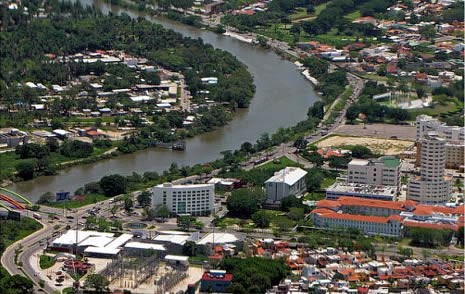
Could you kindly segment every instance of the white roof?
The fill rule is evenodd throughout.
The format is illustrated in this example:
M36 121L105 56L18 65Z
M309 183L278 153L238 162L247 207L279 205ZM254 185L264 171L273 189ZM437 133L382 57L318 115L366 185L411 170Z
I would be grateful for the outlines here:
M353 159L349 162L349 165L351 165L364 166L368 165L369 162L367 160L359 159Z
M129 98L134 102L149 101L154 99L154 98L149 96L144 95L140 96L134 96Z
M101 236L94 236L87 238L78 244L80 245L78 246L88 246L99 247L103 248L104 247L108 244L114 240L113 237Z
M277 172L275 172L274 176L268 179L265 183L272 182L279 182L279 183L283 182L289 185L292 185L304 177L307 173L306 171L297 167L287 167Z
M172 235L188 235L190 236L191 234L187 232L177 231L171 231L168 230L164 231L158 231L159 234Z
M121 246L133 238L133 235L131 234L123 234L118 237L119 238L114 239L111 243L107 244L106 248L117 248Z
M154 241L163 242L168 242L177 244L182 245L190 238L190 236L182 235L158 235L153 239Z
M226 233L210 233L206 235L196 243L200 245L205 245L211 243L219 244L226 243L232 243L240 240L234 234Z
M61 129L56 129L52 131L54 133L60 135L66 135L71 134L71 132Z
M157 244L146 243L138 242L129 242L123 247L128 248L140 249L149 250L166 251L165 247L163 245Z
M120 249L104 247L97 247L89 246L91 247L87 247L84 251L86 253L95 253L100 254L117 255L120 251Z
M57 245L74 245L76 242L76 231L74 230L69 230L64 234L59 237L52 242L52 244ZM92 236L94 237L96 236L107 237L111 237L115 235L112 233L105 233L94 231L78 231L77 237L78 243L78 244L84 240Z
M188 256L172 255L166 255L165 258L165 260L174 261L188 261Z

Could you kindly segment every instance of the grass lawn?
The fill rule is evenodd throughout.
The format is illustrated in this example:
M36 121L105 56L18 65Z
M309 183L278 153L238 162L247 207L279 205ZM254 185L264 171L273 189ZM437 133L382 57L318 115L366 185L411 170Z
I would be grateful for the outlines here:
M316 201L324 199L326 196L327 195L323 192L311 192L313 193L309 193L304 196L304 200L309 201Z
M364 74L361 76L367 79L370 79L378 81L387 82L389 78L381 76L374 74Z
M279 163L276 163L273 161L257 167L257 169L267 170L268 169L279 170L284 168L288 166L298 167L302 167L302 165L297 163L297 162L291 160L285 156L283 156L279 158L278 157Z
M46 269L52 267L55 263L55 261L53 257L46 255L40 255L40 257L39 264L41 269Z
M315 16L317 16L326 8L329 3L329 1L322 4L318 4L320 5L315 6Z
M303 18L308 16L307 9L303 7L298 7L293 14L289 15L289 19L292 21Z
M323 189L327 188L336 182L336 178L326 177L325 177L321 185L322 190Z
M359 10L357 10L353 12L346 15L345 18L346 18L352 21L362 16L361 15L361 14Z
M77 208L91 204L103 201L108 199L109 198L105 196L100 194L87 194L85 200L81 201L72 200L59 202L55 202L48 204L47 205L47 206L59 208L65 208L63 207L70 208Z
M64 288L62 291L63 294L68 294L73 292L73 288L71 287L67 287L69 288Z
M192 256L188 258L189 262L197 262L197 263L201 262L208 261L208 257L206 256L198 255L200 256Z
M449 102L448 104L442 105L437 104L432 107L423 108L421 109L409 110L409 114L410 112L412 116L417 116L421 114L424 114L432 116L438 116L438 115L458 110L461 106L453 102Z

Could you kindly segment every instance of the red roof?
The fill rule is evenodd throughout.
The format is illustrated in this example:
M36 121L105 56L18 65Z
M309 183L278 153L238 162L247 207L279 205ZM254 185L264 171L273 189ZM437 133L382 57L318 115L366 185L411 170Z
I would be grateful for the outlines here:
M87 135L93 136L97 136L101 134L99 132L94 130L90 130L90 131L85 132L87 133Z
M202 280L215 281L232 281L233 275L231 274L226 273L225 275L220 277L218 276L214 276L212 275L208 272L204 272L203 277L202 275Z
M367 207L365 206L373 207L388 208L393 210L406 211L405 207L412 205L411 202L407 203L403 201L391 201L377 200L365 199L354 197L344 197L344 196L339 198L334 202L338 202L342 206L362 206Z
M458 226L456 225L441 224L437 224L421 222L419 222L407 221L402 224L407 227L416 227L434 229L445 229L454 230L454 231L458 230Z

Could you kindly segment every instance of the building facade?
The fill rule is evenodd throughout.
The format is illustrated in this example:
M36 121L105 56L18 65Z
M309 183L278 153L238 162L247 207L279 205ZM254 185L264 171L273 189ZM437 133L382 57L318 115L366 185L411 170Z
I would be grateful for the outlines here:
M152 205L155 207L160 204L166 205L171 213L178 215L181 214L189 214L195 216L209 215L214 209L214 184L200 184L178 185L174 185L170 183L165 183L154 187L153 188Z
M352 183L378 185L395 186L399 189L401 181L400 172L401 162L399 158L392 156L384 156L374 160L369 160L353 159L348 165L348 171L347 182Z
M314 213L312 211L312 215L315 226L333 229L348 228L357 229L364 234L388 236L393 237L400 237L402 230L402 218L396 214L388 217L372 216L358 215L339 213L331 212L333 213L318 213L318 211Z
M304 170L296 167L287 167L277 172L270 178L265 182L265 189L267 198L267 202L272 203L276 202L280 202L282 198L292 195L298 196L303 194L306 191L305 176L308 173Z
M408 186L407 199L429 204L440 204L449 201L451 194L451 180L445 177L445 167L446 155L445 153L446 139L442 138L435 132L430 132L427 134L422 136L417 147L420 151L421 159L420 176L409 179Z
M438 137L445 139L446 143L445 150L445 167L450 168L457 169L464 165L465 135L465 128L456 126L448 126L444 123L442 123L436 119L426 115L421 115L416 118L416 131L417 153L417 158L416 165L421 166L421 142L429 132L436 132Z

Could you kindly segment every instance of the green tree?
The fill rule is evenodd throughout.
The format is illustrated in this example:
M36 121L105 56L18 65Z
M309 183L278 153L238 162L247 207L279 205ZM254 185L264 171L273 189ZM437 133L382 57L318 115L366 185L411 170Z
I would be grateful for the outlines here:
M257 211L260 205L264 202L265 198L264 191L260 188L255 188L249 189L244 188L240 189L234 190L228 198L226 202L227 207L230 213L233 215L248 217Z
M251 218L258 228L265 228L269 227L271 221L271 217L270 216L266 211L261 210L252 214Z
M99 183L100 187L105 195L111 197L109 196L113 196L125 193L127 185L127 181L126 178L118 174L114 174L114 175L105 176L101 179Z
M124 200L124 208L126 212L130 212L132 209L134 205L133 202L134 201L130 198L132 197L126 197Z
M324 175L322 173L319 169L313 168L314 169L310 169L305 177L306 186L308 191L309 192L313 192L319 190L324 179Z
M178 226L187 230L189 230L192 225L193 225L196 220L194 217L187 215L181 215L183 216L178 216L177 220L177 224Z
M150 206L151 202L151 193L147 191L143 191L137 196L137 200L140 206L145 207L146 207Z
M302 199L298 198L297 197L293 195L290 195L282 198L280 203L280 207L282 211L289 211L290 208L295 207L302 207Z
M24 178L22 179L26 180L34 178L37 160L33 159L29 159L29 160L22 161L17 164L16 167L17 172L19 177Z
M161 218L163 220L169 217L171 213L166 205L162 204L160 204L155 207L155 213L156 217Z
M186 241L183 246L183 254L187 255L188 256L196 256L197 252L197 244L193 241Z
M104 293L109 285L110 283L107 279L107 278L102 275L98 274L92 274L87 277L87 278L84 284L84 288L87 289L93 289L98 293Z
M435 38L436 36L436 30L434 26L435 25L427 25L423 26L420 26L419 31L420 35L425 38L429 40L431 40Z
M290 207L288 214L287 214L290 219L295 220L302 220L304 217L304 208L292 207L291 209Z
M306 152L306 150L303 154L304 158L311 162L312 163L317 167L321 167L324 163L324 158L319 153L314 151L312 152Z

